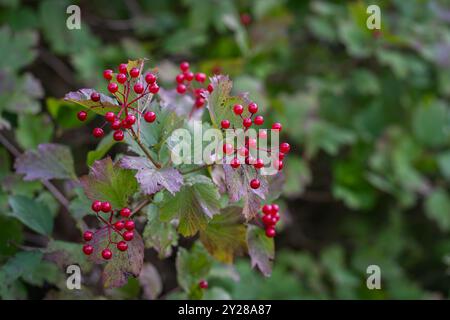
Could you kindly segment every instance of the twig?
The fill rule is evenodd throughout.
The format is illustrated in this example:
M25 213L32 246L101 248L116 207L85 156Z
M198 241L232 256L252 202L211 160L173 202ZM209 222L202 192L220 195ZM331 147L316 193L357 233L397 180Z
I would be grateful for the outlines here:
M160 169L161 168L161 164L160 164L153 159L153 158L146 147L145 147L137 136L133 128L131 128L130 131L132 134L133 138L137 143L141 149L156 168Z
M202 166L191 169L190 170L182 171L181 174L185 175L191 173L202 170L203 169L210 167L211 167L215 164L204 164L206 165L202 165Z
M50 67L67 83L71 85L73 85L75 82L71 74L71 72L69 68L59 59L54 55L43 48L40 48L39 53L40 57L41 57L43 62L47 64Z
M131 215L133 215L140 211L142 209L146 206L151 203L153 199L153 195L145 199L135 207L132 211Z
M69 204L70 204L68 200L50 181L46 180L41 180L42 184L48 189L59 203L68 211L69 211ZM3 135L2 135L0 131L0 142L13 156L17 158L21 155L21 153L18 148L17 148Z

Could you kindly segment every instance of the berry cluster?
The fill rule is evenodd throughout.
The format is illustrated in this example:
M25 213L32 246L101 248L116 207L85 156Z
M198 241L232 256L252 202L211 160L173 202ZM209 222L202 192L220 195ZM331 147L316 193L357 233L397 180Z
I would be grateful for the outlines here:
M98 233L106 229L108 236L108 243L101 253L103 259L107 260L111 259L113 254L111 250L109 249L110 245L115 245L119 251L125 251L129 248L127 242L132 240L134 237L134 231L135 226L134 222L130 217L132 213L130 209L125 207L118 211L118 212L122 219L113 222L114 212L110 203L108 202L94 201L91 206L92 210L95 212L96 216L104 225L103 227L94 232L90 231L85 231L82 238L87 242L83 247L84 254L91 255L94 251L94 247L89 242L93 240ZM113 232L118 235L121 240L117 242L112 240L112 234ZM106 218L102 216L106 214Z
M190 70L190 66L188 62L184 61L185 62L180 63L180 73L176 76L175 80L177 84L176 90L178 94L182 95L187 94L191 95L194 99L194 103L191 110L190 115L197 109L200 109L205 106L206 102L206 92L212 93L213 89L212 84L209 84L206 88L201 86L205 83L207 76L203 73L194 73Z
M110 69L104 70L103 77L110 82L107 87L108 91L114 96L118 103L116 112L112 111L108 111L104 116L105 121L101 127L94 128L92 133L94 137L99 138L104 135L104 126L109 123L110 127L114 132L113 136L115 141L122 141L124 138L124 129L128 129L132 130L137 121L139 115L143 117L146 122L151 123L156 120L156 114L151 111L140 111L136 105L140 99L150 94L154 94L158 93L159 89L157 82L157 77L152 73L148 73L144 76L141 75L141 71L136 67L129 68L127 64L123 63L118 66L118 73L116 74ZM101 100L101 95L97 92L91 92L90 99L95 103L90 109L104 107ZM86 121L88 114L86 111L79 111L76 117L81 121Z
M237 155L231 161L230 166L235 169L239 168L241 164L237 156L238 154L245 158L245 165L252 165L257 170L262 169L265 165L263 159L251 157L249 149L252 149L264 151L271 155L275 153L276 159L273 164L274 168L279 171L281 171L283 167L283 160L285 156L290 150L290 145L286 142L281 143L278 150L263 150L259 148L257 138L245 137L245 145L235 150L230 142L223 144L223 152L227 155ZM241 118L244 131L246 131L253 125L260 126L264 124L264 118L260 115L255 115L258 111L258 105L254 102L250 102L247 107L247 109L251 116L244 118L242 115L244 111L244 107L240 104L233 105L233 113ZM253 189L258 189L261 184L258 178L250 180L250 187ZM230 129L231 124L228 119L223 119L221 122L221 129ZM263 139L267 138L267 130L260 130L258 134L258 138ZM282 131L282 125L277 122L272 125L272 130Z
M262 221L265 227L265 233L267 237L271 238L275 237L276 233L275 227L278 222L280 218L279 213L279 206L276 204L265 204L262 208L263 218L262 216Z

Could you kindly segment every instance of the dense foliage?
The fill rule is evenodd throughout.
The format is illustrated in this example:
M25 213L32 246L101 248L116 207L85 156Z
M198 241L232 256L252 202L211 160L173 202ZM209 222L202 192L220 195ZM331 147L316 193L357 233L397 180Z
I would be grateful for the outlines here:
M260 0L232 1L195 0L171 1L74 1L81 6L83 29L69 31L65 26L69 1L40 1L0 0L0 181L0 298L12 298L242 298L447 298L448 292L447 264L450 247L450 157L449 122L450 8L445 1L375 1L381 6L382 31L368 31L366 7L371 1L318 1ZM158 74L161 88L174 89L178 63L187 59L198 73L229 75L237 92L248 91L268 124L278 121L283 124L282 136L293 148L285 161L284 184L277 186L281 218L274 244L256 226L239 223L233 218L237 209L215 194L210 170L192 173L185 181L184 192L155 197L134 220L145 245L145 262L138 278L120 278L121 288L100 287L102 269L88 261L81 250L83 231L95 221L89 217L91 202L75 177L81 177L96 190L92 165L115 173L108 186L129 184L120 190L133 197L138 187L134 170L120 167L111 161L128 152L125 143L116 143L111 133L99 140L90 135L104 120L94 116L81 123L76 116L83 107L62 99L67 92L88 86L106 94L102 70L145 56ZM192 239L197 230L187 227L177 232L170 221L184 213L180 201L194 200L199 193L209 193L210 207L222 210L218 220L198 221L204 232ZM233 238L254 244L247 251L260 259L257 267L267 275L275 244L275 261L270 278L260 274L244 255L231 265L235 253L240 256L240 241L227 245L215 238L217 225L228 227L226 234L239 234ZM67 290L65 266L77 262L83 271L83 291ZM382 269L382 290L366 289L366 267L374 263ZM167 131L148 124L155 144L167 138ZM174 116L163 116L164 127L180 125ZM119 263L108 267L114 273L119 268L134 269ZM114 209L124 207L124 198L117 197ZM253 250L266 250L265 260ZM208 280L208 290L201 287L200 280ZM166 198L183 196L177 203ZM38 165L39 171L26 169Z

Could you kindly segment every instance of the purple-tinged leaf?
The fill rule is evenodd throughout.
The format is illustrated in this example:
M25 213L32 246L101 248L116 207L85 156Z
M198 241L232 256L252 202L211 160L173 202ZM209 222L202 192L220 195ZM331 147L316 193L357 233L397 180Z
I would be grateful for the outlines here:
M117 112L120 107L115 99L100 93L100 101L96 102L92 101L90 97L93 92L98 92L93 89L88 88L84 88L77 91L70 92L65 95L64 100L76 103L86 108L91 110L96 113L102 115L106 114L106 112L110 111Z
M166 109L175 112L178 116L185 117L189 117L189 119L200 120L202 116L203 112L205 108L194 108L194 99L189 95L179 95L175 89L171 90L167 90L160 88L159 95L161 99L161 106Z
M275 254L274 243L273 238L269 238L265 235L265 231L261 228L253 225L248 225L247 233L247 237L248 251L251 259L251 263L252 267L256 267L266 276L270 276L272 271L273 262Z
M121 159L120 163L123 168L137 170L137 172L135 176L140 185L143 192L150 195L164 189L168 190L172 195L179 191L183 183L183 177L178 170L171 167L159 169L156 169L148 159L143 157L138 157L126 156Z
M65 146L56 144L39 144L37 151L29 150L17 158L15 162L15 168L17 173L25 175L24 180L35 180L40 179L44 180L55 179L72 179L77 177L74 171L74 162L69 148Z
M80 181L86 195L90 200L109 201L115 209L123 208L127 205L129 197L133 195L137 190L138 186L133 171L121 168L118 163L113 163L110 157L97 161L91 166L89 174L80 178Z
M158 298L162 291L163 287L162 280L156 268L150 263L146 263L143 268L140 274L139 278L139 282L143 290L143 297L149 300L154 300Z
M229 164L224 164L223 166L226 188L229 194L231 202L236 202L243 198L244 200L243 216L248 220L252 219L259 211L261 199L265 199L269 189L266 177L262 176L254 171L251 166L244 165L234 170ZM250 181L255 178L259 179L261 186L257 189L252 189L250 186Z

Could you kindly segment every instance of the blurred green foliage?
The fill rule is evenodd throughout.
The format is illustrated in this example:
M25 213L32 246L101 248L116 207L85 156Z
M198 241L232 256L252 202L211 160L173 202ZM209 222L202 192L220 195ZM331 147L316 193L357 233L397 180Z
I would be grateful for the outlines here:
M0 0L0 128L23 149L35 149L38 144L57 140L77 150L75 157L77 172L86 172L86 165L103 156L113 145L110 137L87 155L89 128L81 128L73 119L77 109L58 100L66 92L80 86L100 88L102 70L130 58L147 57L160 72L163 85L172 86L177 62L187 58L200 72L230 74L238 91L248 91L264 111L267 123L283 122L283 135L294 147L286 165L286 180L283 188L284 228L276 242L278 251L272 277L264 279L247 262L238 262L236 270L226 271L219 266L212 267L208 298L306 299L369 299L448 298L450 284L447 271L450 247L450 112L450 7L447 1L391 1L259 0L225 1L209 0L60 1L52 0L39 1ZM22 245L32 244L31 229L43 234L51 233L54 217L50 213L53 201L38 183L21 181L12 171L13 158L0 145L0 298L26 298L28 288L39 287L38 297L61 298L79 298L78 293L65 291L61 273L41 254L51 249L21 251ZM79 192L72 195L73 220L54 236L72 243L79 241L77 228L82 215L83 194ZM101 293L95 291L93 280L88 279L83 297L116 297L133 298L141 294L137 287L145 283L132 281L124 288ZM65 26L67 4L80 4L82 15L82 29L69 31ZM375 2L381 7L382 30L368 31L366 7ZM381 266L382 290L368 290L365 285L367 265ZM21 209L26 205L45 212L45 221L29 220ZM251 23L243 25L241 14L250 14ZM158 268L160 273L170 273L172 269Z

